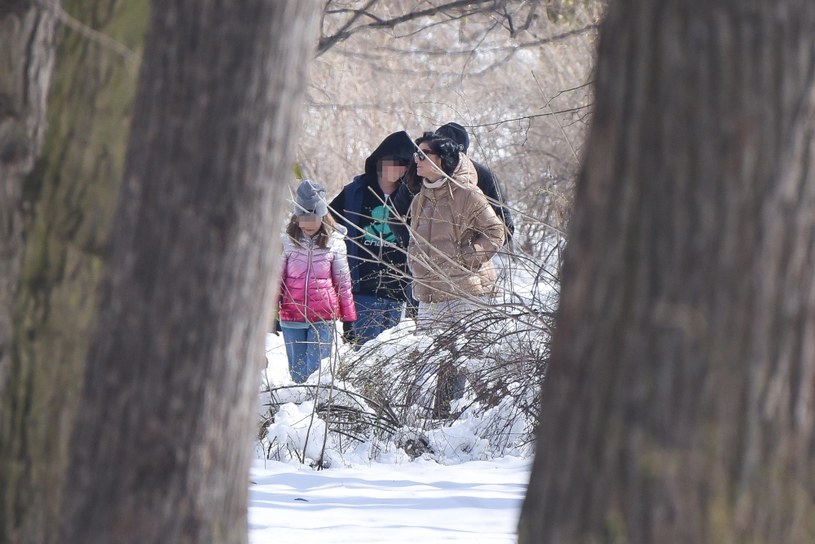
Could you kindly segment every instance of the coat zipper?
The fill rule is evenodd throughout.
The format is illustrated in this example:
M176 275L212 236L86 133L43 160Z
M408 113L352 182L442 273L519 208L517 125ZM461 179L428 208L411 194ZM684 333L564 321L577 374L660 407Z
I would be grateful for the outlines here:
M379 237L379 242L378 261L382 264L383 256L383 248L384 240L382 234L382 232L386 225L390 214L388 202L390 197L389 195L384 198L383 226L381 229L377 229ZM377 296L382 287L383 272L387 269L380 267L377 280L378 281L376 290Z
M313 258L312 254L313 250L313 240L308 240L309 244L308 252L307 269L306 277L305 281L304 298L304 319L308 324L308 299L309 289L310 275L312 268L312 264Z

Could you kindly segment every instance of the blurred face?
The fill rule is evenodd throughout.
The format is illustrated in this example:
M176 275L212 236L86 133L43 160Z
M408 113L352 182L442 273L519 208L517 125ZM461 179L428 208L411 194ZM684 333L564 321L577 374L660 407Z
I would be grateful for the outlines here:
M322 222L321 218L313 214L308 214L306 215L298 216L298 224L301 230L308 236L314 236L320 229Z
M431 182L439 179L444 176L441 167L441 160L438 154L432 151L427 143L423 143L418 146L420 151L413 154L417 165L417 174Z
M397 182L405 173L407 169L407 165L400 165L397 160L389 159L385 159L380 162L380 168L379 179L380 183L386 183L388 184Z

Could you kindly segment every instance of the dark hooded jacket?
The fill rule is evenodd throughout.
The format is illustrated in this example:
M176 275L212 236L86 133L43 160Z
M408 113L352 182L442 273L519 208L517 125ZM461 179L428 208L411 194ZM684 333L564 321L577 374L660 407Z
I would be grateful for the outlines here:
M406 298L406 287L409 282L406 251L409 239L408 230L402 219L407 212L412 196L402 183L395 193L385 197L378 183L377 166L382 158L391 158L402 161L411 161L415 147L407 132L401 131L387 136L365 161L365 172L357 176L334 198L329 207L334 218L348 230L346 242L351 273L353 293L378 296L403 302Z
M471 159L477 174L477 185L488 199L495 213L503 222L507 229L507 237L505 241L509 242L514 232L514 225L512 217L497 181L488 167ZM452 122L441 126L436 130L437 134L450 138L461 146L464 153L468 151L470 140L465 128L457 123Z

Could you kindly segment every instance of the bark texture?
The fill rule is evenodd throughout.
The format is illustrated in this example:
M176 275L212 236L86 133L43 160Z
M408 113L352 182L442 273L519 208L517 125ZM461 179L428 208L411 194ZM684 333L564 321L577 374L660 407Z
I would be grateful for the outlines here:
M0 80L2 149L0 213L4 231L0 238L0 405L0 543L54 542L61 510L63 476L67 461L67 448L86 356L90 328L96 316L96 295L112 211L111 201L119 184L137 68L94 38L94 30L138 52L146 25L146 1L74 0L63 2L0 2L0 62L12 62ZM53 28L63 9L72 16L74 27Z
M0 268L3 272L0 276L0 401L3 397L10 362L13 333L12 320L12 304L18 288L19 273L23 250L23 215L20 207L24 181L34 168L35 161L41 151L45 129L46 99L52 73L55 53L54 37L55 31L55 20L51 13L31 1L5 1L0 2L0 70L0 81Z
M100 315L90 348L81 405L72 446L72 469L67 486L75 496L64 511L62 542L105 543L246 542L246 511L253 408L259 384L258 368L267 323L263 312L272 290L280 215L285 207L284 181L289 175L308 63L316 41L318 7L314 1L270 2L263 0L198 1L155 1L140 77L124 177L113 229L110 261L100 304Z
M537 454L519 528L520 543L807 543L815 541L815 494L813 456L815 345L815 138L815 4L809 0L710 0L632 0L612 2L601 30L596 79L595 110L570 229L553 356L544 389Z
M20 289L20 273L25 245L25 216L22 198L25 181L34 169L36 160L41 153L46 123L46 100L53 68L55 52L55 19L33 1L0 2L0 125L0 543L14 542L31 500L30 494L19 487L29 478L28 452L24 452L21 419L27 408L19 405L19 388L14 385L20 378L15 362L15 301Z

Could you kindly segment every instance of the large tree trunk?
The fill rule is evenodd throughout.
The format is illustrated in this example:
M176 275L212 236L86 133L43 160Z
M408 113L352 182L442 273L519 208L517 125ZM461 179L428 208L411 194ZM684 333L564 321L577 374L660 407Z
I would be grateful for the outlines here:
M813 374L815 370L815 139L815 3L810 0L714 0L706 2L671 0L637 0L612 3L601 31L596 82L595 112L577 192L563 276L562 297L540 424L538 450L519 528L521 543L809 543L815 539L815 487L813 483Z
M0 401L3 397L10 363L13 332L12 323L12 304L18 288L19 272L23 249L23 216L18 209L25 179L31 172L41 150L45 128L46 100L53 68L55 20L51 13L40 8L33 1L0 1L0 74L4 74L0 81L0 268L3 272L0 276Z
M253 408L258 390L266 320L263 312L272 289L281 213L287 207L284 183L289 174L308 65L316 39L317 5L314 1L282 2L247 0L185 2L155 1L140 78L123 185L115 218L109 272L102 295L101 313L90 350L82 401L72 445L73 465L67 488L75 495L61 528L63 542L101 543L246 542L246 510Z
M22 159L10 165L3 159L0 174L3 232L0 236L0 436L0 542L54 542L61 511L62 488L68 447L90 332L97 315L96 291L105 257L101 250L108 239L114 199L121 175L137 69L136 63L146 25L147 1L73 0L64 2L64 9L74 17L74 28L64 27L53 37L54 20L60 6L57 2L0 2L0 57L16 64L1 72L4 97L0 100L3 158ZM103 36L135 51L128 61L102 40ZM50 93L48 83L55 41L58 45ZM10 147L6 138L10 134L24 139ZM47 124L44 98L48 91Z

